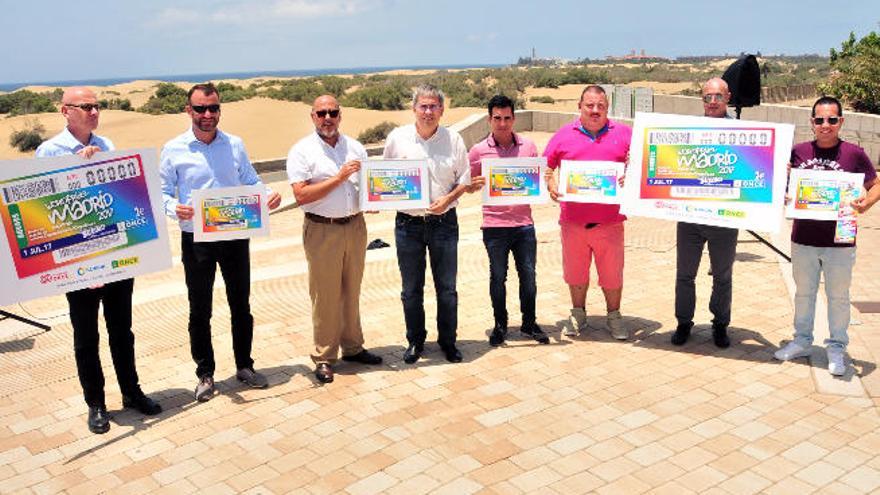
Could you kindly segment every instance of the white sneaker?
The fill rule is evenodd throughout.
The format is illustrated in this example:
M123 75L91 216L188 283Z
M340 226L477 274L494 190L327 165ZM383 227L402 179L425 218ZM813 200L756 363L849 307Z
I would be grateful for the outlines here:
M569 317L563 328L563 335L570 337L576 337L580 335L581 330L585 329L587 325L585 308L571 308Z
M611 334L615 339L622 340L627 340L629 337L629 333L627 329L623 327L621 314L619 310L608 312L606 322L607 326Z
M787 361L801 357L809 357L811 354L811 349L808 347L804 347L792 341L790 342L784 347L778 350L774 353L774 357L778 360L783 361Z
M845 363L844 354L844 350L836 347L829 347L826 349L826 353L828 364L828 370L831 375L837 376L841 376L845 374L847 368Z

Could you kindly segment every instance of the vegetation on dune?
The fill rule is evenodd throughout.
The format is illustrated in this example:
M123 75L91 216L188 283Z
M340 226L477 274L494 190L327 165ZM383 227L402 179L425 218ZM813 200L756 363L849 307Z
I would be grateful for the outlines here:
M385 140L387 136L393 129L397 127L397 124L389 121L384 121L365 130L358 135L357 140L363 144L370 144L380 142Z
M22 152L30 152L36 150L39 145L46 139L44 126L36 120L28 118L24 123L25 127L20 130L13 130L10 136L9 144L14 148Z
M187 103L187 91L171 83L159 83L154 95L150 97L144 105L137 109L137 111L154 115L163 114L171 114L183 112Z
M55 112L57 109L51 98L45 94L41 94L26 90L21 90L6 94L0 94L0 114L7 114L10 116L51 112Z

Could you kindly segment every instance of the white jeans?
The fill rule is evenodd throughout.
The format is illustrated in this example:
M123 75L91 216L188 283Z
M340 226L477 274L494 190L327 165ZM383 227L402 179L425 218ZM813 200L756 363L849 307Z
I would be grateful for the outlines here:
M825 341L827 348L836 347L845 350L849 340L847 330L850 320L850 297L849 292L855 258L855 247L814 247L799 244L792 242L792 273L796 285L794 327L795 327L794 341L801 346L809 347L813 341L815 306L820 277L820 273L824 273L828 312L828 323L830 338Z

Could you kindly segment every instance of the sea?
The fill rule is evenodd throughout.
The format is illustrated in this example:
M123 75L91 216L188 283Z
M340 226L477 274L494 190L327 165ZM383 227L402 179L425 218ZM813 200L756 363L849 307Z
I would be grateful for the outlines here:
M475 67L488 68L506 67L510 64L491 64L479 63L474 64L408 66L363 67L343 68L305 69L276 71L235 72L194 74L156 75L99 79L75 80L36 81L12 83L0 83L0 91L11 92L23 87L36 85L65 87L70 86L107 86L139 80L155 80L171 82L179 81L196 82L229 79L245 79L259 77L303 77L345 74L360 74L380 72L395 70L429 70L462 69Z

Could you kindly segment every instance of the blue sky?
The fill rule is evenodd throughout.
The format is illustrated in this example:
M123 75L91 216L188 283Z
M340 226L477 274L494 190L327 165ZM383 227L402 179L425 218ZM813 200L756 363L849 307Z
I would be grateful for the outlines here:
M135 76L309 69L342 67L509 63L536 48L539 56L600 58L644 48L650 54L670 56L750 52L769 54L827 53L854 31L860 36L880 29L877 0L803 1L743 0L728 3L685 0L674 2L643 1L593 2L557 0L511 2L491 0L406 1L402 0L191 0L185 3L166 0L93 0L85 2L26 0L0 0L4 20L0 24L0 83L111 78Z

